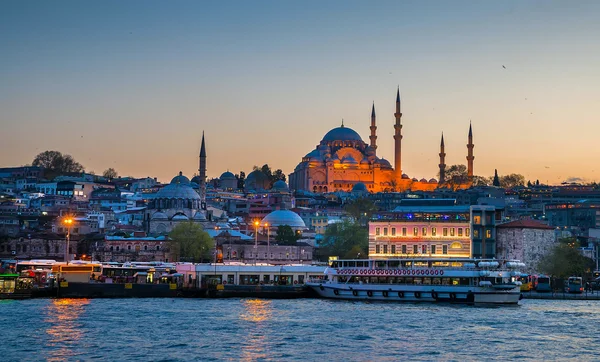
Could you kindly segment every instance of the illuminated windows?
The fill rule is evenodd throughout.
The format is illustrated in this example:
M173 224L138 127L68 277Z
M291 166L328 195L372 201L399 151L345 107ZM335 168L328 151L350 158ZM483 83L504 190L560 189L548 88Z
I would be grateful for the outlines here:
M443 235L444 237L448 236L448 228L443 228Z
M402 254L407 254L407 247L406 245L402 245L401 250L402 250Z
M376 227L375 231L375 235L379 236L381 231L379 227Z
M465 228L465 235L466 237L470 237L470 228Z
M383 228L383 235L386 236L388 235L388 228Z
M458 236L461 237L463 236L463 228L457 228Z
M427 234L427 228L423 227L422 230L422 236L426 236Z
M443 245L442 248L442 254L448 254L448 249L447 245Z
M407 236L407 228L403 227L402 230L402 236Z
M431 231L431 235L434 236L436 236L437 232L437 229L434 227L432 227Z
M418 236L418 230L419 230L416 226L413 230L413 234L414 236Z
M391 229L391 235L394 236L396 235L396 228L394 227L392 228Z
M455 236L455 228L450 228L450 236L453 237Z

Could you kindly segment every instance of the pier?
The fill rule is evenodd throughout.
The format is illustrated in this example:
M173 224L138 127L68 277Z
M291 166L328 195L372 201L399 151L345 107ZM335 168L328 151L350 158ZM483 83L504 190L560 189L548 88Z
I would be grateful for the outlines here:
M523 299L534 299L557 300L600 300L600 291L594 291L592 292L586 292L579 294L574 293L558 292L539 293L537 292L522 292Z

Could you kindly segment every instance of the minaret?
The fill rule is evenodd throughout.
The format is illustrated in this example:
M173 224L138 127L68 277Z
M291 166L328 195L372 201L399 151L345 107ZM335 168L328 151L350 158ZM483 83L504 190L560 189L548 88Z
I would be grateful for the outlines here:
M446 170L445 158L446 152L445 154L444 137L442 132L441 140L439 158L440 156L439 173L439 183L442 184L445 182L445 168Z
M467 143L468 154L466 158L467 160L467 173L470 181L471 180L472 180L474 174L473 173L473 162L474 158L473 153L474 143L473 145L472 127L470 122L468 137L468 145Z
M205 144L204 131L203 131L201 147L199 158L199 169L200 185L201 209L206 211L206 153Z
M402 113L401 112L401 105L400 101L399 86L398 88L396 102L395 123L394 127L395 131L394 137L395 143L395 154L394 166L396 186L400 184L402 178L401 155L401 142L402 138L401 131L402 127L401 122Z
M370 128L371 132L370 139L370 145L376 152L377 147L376 142L377 137L376 132L377 127L376 126L376 115L375 113L374 102L372 108L371 120L371 124Z

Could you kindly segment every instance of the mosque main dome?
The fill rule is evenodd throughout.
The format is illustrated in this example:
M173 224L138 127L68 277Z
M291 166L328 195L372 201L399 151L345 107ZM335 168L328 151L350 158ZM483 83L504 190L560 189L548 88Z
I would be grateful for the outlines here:
M342 124L342 126L333 129L326 133L322 140L326 142L331 141L361 141L362 143L362 139L357 132L350 128L346 127Z

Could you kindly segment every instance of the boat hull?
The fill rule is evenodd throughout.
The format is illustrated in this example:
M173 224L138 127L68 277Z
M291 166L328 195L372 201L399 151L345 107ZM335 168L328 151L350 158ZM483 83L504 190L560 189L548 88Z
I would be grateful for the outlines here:
M214 298L243 298L247 297L254 298L283 299L288 299L305 298L314 296L313 290L305 286L288 286L266 285L223 285L222 288L209 288L207 296Z
M130 284L108 283L84 283L70 282L59 286L57 293L57 297L62 298L126 298L130 297L137 298L150 298L173 297L183 296L182 291L174 288L169 284Z
M309 283L308 286L312 288L320 297L334 299L380 301L413 302L445 302L484 305L517 305L520 299L520 292L518 287L511 290L506 290L500 291L489 288L471 287L440 287L436 288L404 285L354 285L350 286L345 284L321 284Z

